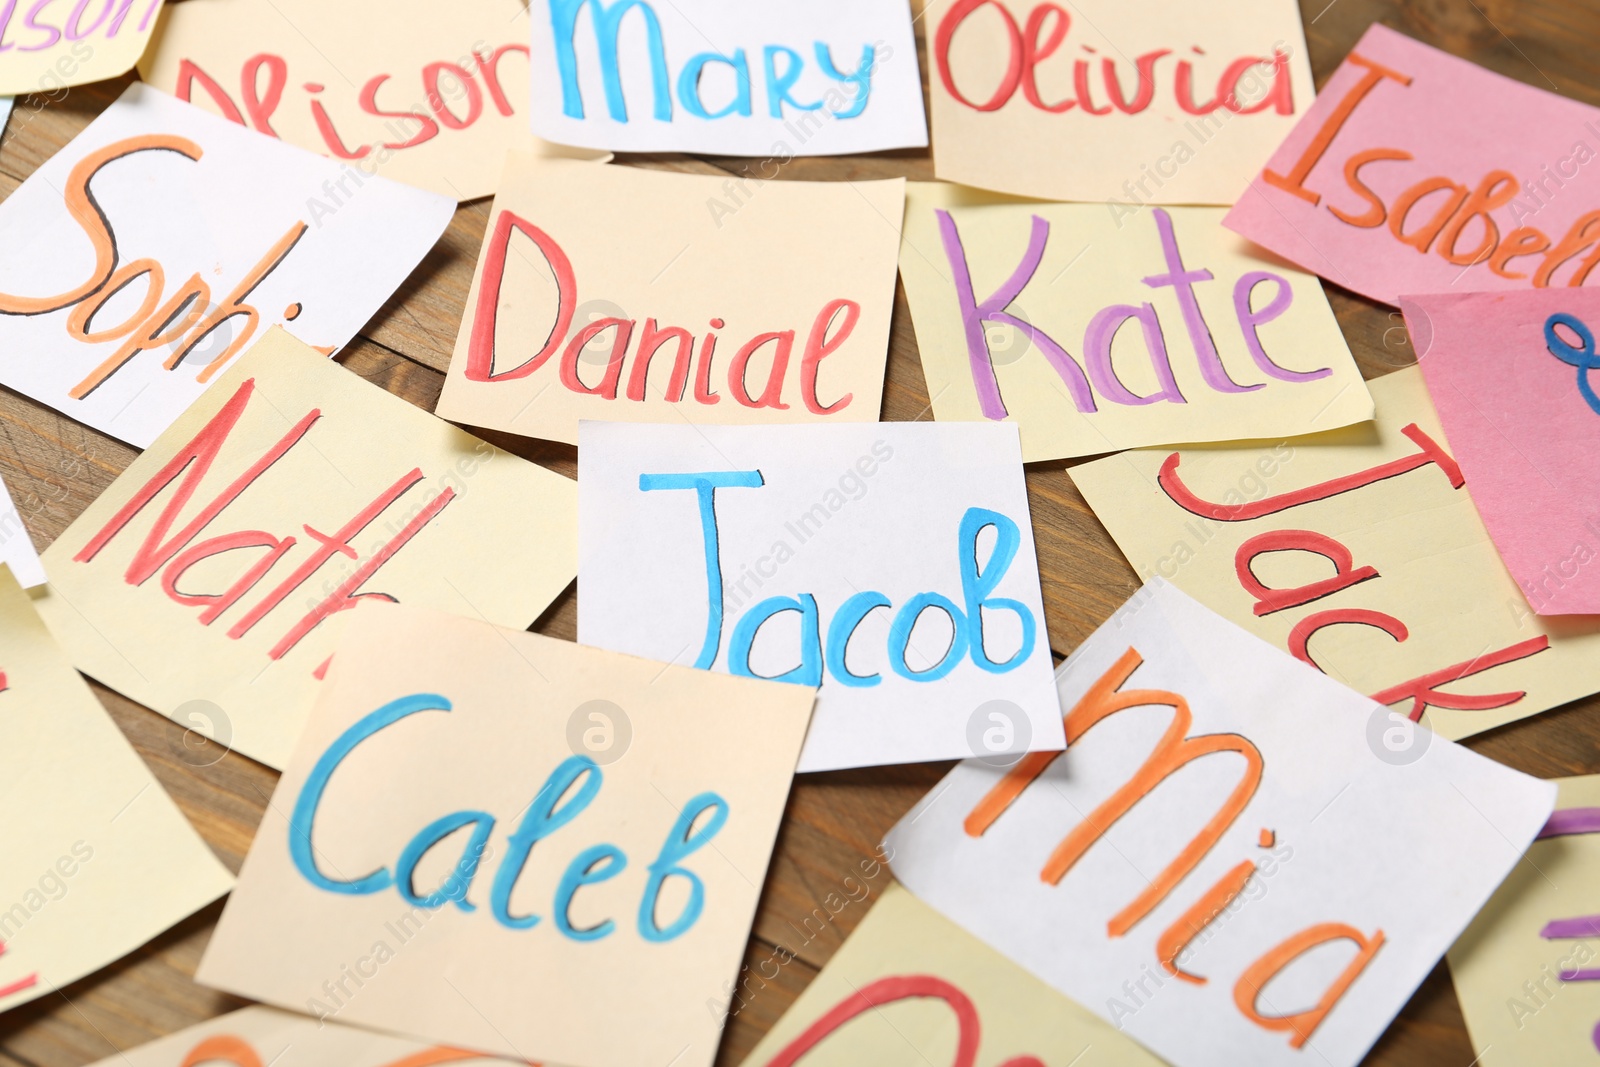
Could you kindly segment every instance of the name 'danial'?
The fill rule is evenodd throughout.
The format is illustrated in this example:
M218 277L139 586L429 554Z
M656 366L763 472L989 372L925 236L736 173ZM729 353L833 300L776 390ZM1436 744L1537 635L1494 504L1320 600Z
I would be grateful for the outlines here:
M689 329L647 318L635 344L636 319L602 316L572 330L579 299L574 269L564 250L548 233L508 209L500 211L484 250L484 261L463 374L468 380L483 383L515 381L535 374L559 352L558 376L561 386L575 394L617 401L630 348L633 354L624 395L629 402L644 402L653 358L665 347L671 352L672 369L662 396L671 403L683 402L694 369L693 397L696 404L711 406L723 399L712 387L719 332L727 323L713 316L695 354L695 337ZM789 369L798 334L793 328L758 333L743 344L721 372L731 397L743 407L789 410L796 399L813 415L829 415L845 410L854 397L848 392L825 403L817 394L821 361L847 344L860 318L861 304L844 298L827 301L814 318L802 346L797 379L790 385ZM497 323L507 259L514 233L530 239L554 278L557 289L556 316L542 348L518 364L502 368L497 363ZM578 376L587 346L610 332L611 348L601 380L591 386ZM751 395L749 379L753 371L758 379L765 365L765 382L758 395Z

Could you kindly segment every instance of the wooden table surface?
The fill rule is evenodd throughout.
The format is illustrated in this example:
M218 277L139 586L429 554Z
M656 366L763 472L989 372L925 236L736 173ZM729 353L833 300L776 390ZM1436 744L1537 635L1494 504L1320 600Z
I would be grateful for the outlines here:
M756 986L727 1026L718 1064L736 1065L833 954L871 905L849 899L842 880L873 852L885 831L950 768L946 763L805 775L795 781L745 962L767 961L781 944L795 956L774 979ZM1593 0L1301 0L1313 71L1319 87L1374 20L1526 83L1600 106L1600 5ZM220 901L104 971L0 1017L0 1067L79 1067L243 1005L239 999L194 985L192 976L221 909ZM340 358L348 369L430 411L439 393L489 212L489 200L460 206L444 238ZM1073 649L1137 587L1136 578L1065 473L1070 462L1030 464L1027 477L1051 647L1061 656ZM36 544L43 549L132 461L136 451L26 398L0 389L0 468ZM96 684L96 693L191 821L227 865L237 871L276 782L276 772L193 736L161 716ZM1600 698L1593 697L1466 741L1469 748L1543 778L1600 771ZM0 195L6 195L122 92L127 79L18 100L0 148ZM1447 1064L1468 1067L1475 1059L1445 968L1440 964L1380 1041L1367 1062L1386 1065ZM1359 365L1369 379L1415 362L1397 312L1330 287L1327 293ZM883 414L885 420L929 418L928 402L903 289L897 293ZM933 178L926 150L857 157L795 160L780 170L784 179ZM495 444L572 477L577 473L574 448L487 433ZM628 164L704 173L738 173L749 161L630 155ZM575 589L569 588L533 628L569 640L575 635ZM874 899L889 877L885 871L870 883ZM921 20L917 42L927 71Z

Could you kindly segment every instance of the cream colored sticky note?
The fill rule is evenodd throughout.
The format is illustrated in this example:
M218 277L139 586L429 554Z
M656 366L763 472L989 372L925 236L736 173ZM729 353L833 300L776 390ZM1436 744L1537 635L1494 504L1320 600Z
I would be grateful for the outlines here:
M815 183L717 177L512 156L495 202L437 413L455 421L576 444L579 419L676 423L877 422L881 404L905 183L901 180Z
M13 0L0 11L0 95L51 93L66 87L114 78L133 68L146 48L162 5L160 0L38 0L24 5Z
M233 121L329 157L367 175L375 174L465 201L494 193L508 149L593 157L596 153L560 148L535 139L529 130L529 12L522 0L459 0L446 4L417 0L340 0L206 0L202 3L169 5L139 68L144 81ZM318 193L325 210L333 210L357 188Z
M1484 1067L1586 1067L1600 1057L1600 926L1595 889L1600 875L1600 775L1559 779L1556 811L1519 866L1492 897L1448 954L1451 975L1478 1063Z
M233 880L170 799L63 654L9 571L0 567L0 729L6 741L0 752L0 801L11 814L0 829L0 1012L45 996L126 955L227 892Z
M282 778L199 970L201 982L284 1007L527 1060L611 1067L645 1064L710 1065L720 1036L722 989L736 977L814 698L810 688L671 666L411 607L375 605L354 612L306 731ZM364 981L340 984L347 968Z
M511 1067L516 1061L487 1056L472 1051L425 1043L261 1006L253 1005L190 1027L100 1061L92 1067L328 1067L494 1067ZM338 978L353 990L359 975L341 974Z
M210 702L213 737L270 766L283 767L310 706L345 610L364 598L412 602L520 628L529 625L576 574L576 483L480 441L354 375L277 329L253 347L102 494L44 554L51 581L38 607L80 671L171 717L192 701Z
M1057 200L1114 202L1129 208L1144 204L1232 204L1312 102L1315 88L1295 0L1243 0L1226 4L1196 4L1164 0L1079 0L1066 6L1040 0L929 0L926 13L936 174L943 179L1005 192Z
M1219 208L1147 208L1123 212L1103 205L1027 203L935 183L910 183L900 263L935 418L943 420L1014 420L1019 424L1025 461L1092 455L1140 445L1308 433L1371 419L1371 401L1316 277L1253 255L1248 244L1221 228Z
M744 1067L777 1067L802 1062L808 1067L926 1067L930 1064L962 1063L974 1067L1022 1067L1039 1064L1071 1064L1075 1067L1160 1067L1160 1060L897 885L892 883L836 954L744 1061ZM743 990L756 996L760 975L746 975Z
M1230 620L1403 715L1423 720L1444 737L1459 739L1600 690L1600 618L1537 616L1505 568L1480 519L1431 405L1420 372L1412 367L1369 383L1378 408L1374 425L1271 444L1134 451L1074 467L1071 476L1128 559L1144 577L1162 576ZM1380 740L1411 736L1380 731Z

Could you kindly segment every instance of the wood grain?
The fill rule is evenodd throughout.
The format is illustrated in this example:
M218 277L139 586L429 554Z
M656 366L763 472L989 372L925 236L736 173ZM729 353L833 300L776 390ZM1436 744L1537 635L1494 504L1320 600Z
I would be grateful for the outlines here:
M718 1064L736 1065L827 961L870 906L871 901L836 903L884 833L950 766L938 764L806 775L795 782L746 957L745 1006L729 1020ZM1600 8L1590 0L1303 0L1302 9L1314 73L1319 87L1371 22L1379 21L1521 81L1600 106ZM239 1000L195 985L191 978L221 908L215 904L129 957L63 991L0 1017L0 1067L79 1067L241 1005ZM431 411L451 353L488 213L487 200L460 207L442 241L340 358L347 369ZM43 549L130 463L135 451L26 398L0 389L0 469L37 544ZM168 791L225 863L237 871L276 782L276 773L213 744L187 737L178 725L97 685L94 690ZM1069 652L1136 588L1136 578L1067 477L1068 462L1030 464L1027 479L1052 647L1059 656ZM1469 747L1522 770L1546 777L1600 772L1600 698L1591 698L1467 741ZM0 195L6 195L121 92L126 79L19 100L0 148ZM1470 1064L1476 1059L1443 967L1431 974L1368 1060L1384 1066ZM1372 378L1415 362L1397 312L1330 287L1329 298L1363 373ZM894 420L931 418L903 290L897 294L883 418ZM782 179L837 180L888 176L933 177L927 152L897 152L840 159L798 159L780 169ZM577 472L573 448L487 433L493 443L571 477ZM667 169L738 174L752 162L653 155L625 157L619 163ZM575 633L575 591L569 588L534 628L569 640ZM780 944L795 956L768 981L772 957ZM874 895L889 878L885 872L867 883Z

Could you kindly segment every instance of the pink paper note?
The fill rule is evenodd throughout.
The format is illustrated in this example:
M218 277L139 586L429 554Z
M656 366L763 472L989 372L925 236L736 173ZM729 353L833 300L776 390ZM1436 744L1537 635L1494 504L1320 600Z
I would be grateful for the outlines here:
M1600 367L1595 336L1600 330L1600 293L1559 289L1510 293L1456 293L1402 298L1401 307L1420 358L1424 379L1470 493L1503 560L1537 615L1600 614Z
M1316 101L1223 221L1225 226L1341 286L1393 305L1404 294L1582 285L1600 256L1600 110L1495 74L1374 24L1323 88Z

